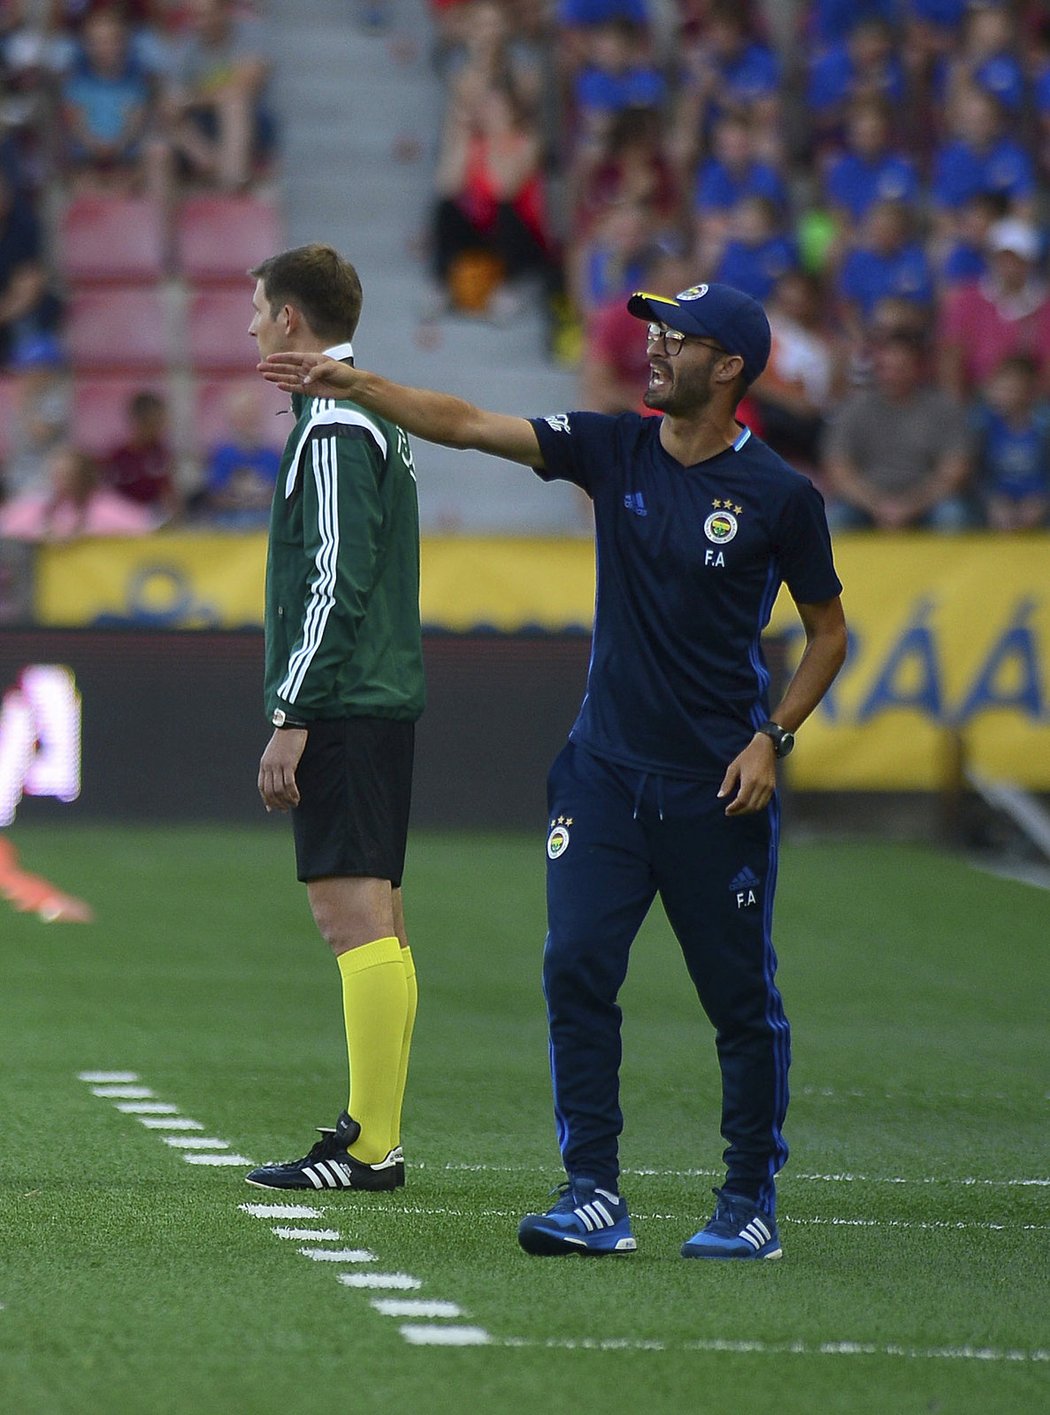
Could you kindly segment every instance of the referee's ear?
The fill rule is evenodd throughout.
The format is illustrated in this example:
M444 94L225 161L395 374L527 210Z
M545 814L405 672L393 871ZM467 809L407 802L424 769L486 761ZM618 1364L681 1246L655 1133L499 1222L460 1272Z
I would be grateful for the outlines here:
M301 312L293 304L287 303L282 306L279 317L279 323L283 324L285 334L290 337L296 334L302 329L304 322Z

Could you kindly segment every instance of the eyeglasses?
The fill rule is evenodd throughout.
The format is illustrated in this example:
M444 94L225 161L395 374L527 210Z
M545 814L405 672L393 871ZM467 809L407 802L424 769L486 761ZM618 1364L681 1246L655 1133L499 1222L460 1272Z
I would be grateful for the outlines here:
M679 331L673 330L657 323L649 323L647 327L647 344L654 344L662 340L665 352L669 357L676 357L681 350L688 336ZM723 355L729 352L716 343L693 337L692 342L703 346Z

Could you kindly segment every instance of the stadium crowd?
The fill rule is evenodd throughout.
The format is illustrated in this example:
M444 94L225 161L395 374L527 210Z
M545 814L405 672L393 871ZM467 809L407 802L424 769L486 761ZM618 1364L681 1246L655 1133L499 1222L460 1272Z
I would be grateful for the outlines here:
M835 528L1030 529L1050 521L1050 288L1046 285L1050 207L1050 17L1042 0L812 0L792 6L756 0L429 0L434 38L432 61L445 89L445 115L434 169L424 321L460 311L507 323L529 302L545 311L549 357L578 370L580 404L606 412L637 408L648 377L644 333L623 306L634 288L672 292L701 280L727 281L766 303L774 336L770 364L741 407L741 417L820 485ZM264 10L227 0L49 0L0 2L0 369L15 391L15 427L0 468L0 535L60 535L102 526L131 532L191 517L233 528L260 525L276 467L246 388L231 389L226 445L201 449L194 494L188 498L169 441L167 397L147 380L126 398L126 432L99 456L77 446L68 390L63 270L49 239L48 191L150 196L169 207L188 192L250 193L273 177L280 145L268 100ZM347 20L380 30L393 24L392 7L377 0L350 8Z
M644 336L624 308L625 295L640 287L669 292L701 280L724 281L766 303L775 339L770 364L742 407L743 419L822 486L834 527L1023 528L1046 524L1050 507L1050 291L1045 283L1050 152L1050 16L1039 0L819 0L792 6L731 0L560 0L547 6L492 0L430 0L440 38L435 58L447 86L447 114L434 198L431 314L456 305L506 321L526 298L541 297L551 314L551 354L579 364L582 403L607 413L637 408L648 377Z
M228 437L200 449L190 496L170 439L168 369L162 356L140 385L122 388L109 446L88 448L82 443L76 384L86 371L77 363L69 317L76 294L74 275L62 262L76 244L78 228L70 227L67 249L58 237L63 217L78 205L89 218L108 200L130 225L142 221L146 210L158 216L156 265L130 272L151 289L150 310L163 322L167 250L176 213L191 194L208 192L234 199L264 190L275 172L279 143L266 89L270 70L262 15L231 0L40 0L3 0L0 4L0 367L7 421L0 475L0 537L65 540L84 534L138 534L189 516L233 527L263 524L279 456L259 439L260 406L244 387L229 389ZM88 350L87 376L103 368L102 351ZM119 370L119 349L109 351Z

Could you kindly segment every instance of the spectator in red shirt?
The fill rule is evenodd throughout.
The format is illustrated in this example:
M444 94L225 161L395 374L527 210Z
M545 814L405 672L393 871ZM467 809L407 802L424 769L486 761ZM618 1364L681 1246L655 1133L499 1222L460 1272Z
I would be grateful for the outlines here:
M158 520L171 520L182 508L175 481L175 459L168 440L168 410L164 398L151 390L142 390L132 396L127 404L128 434L126 441L111 451L103 469L104 484L128 500L153 512Z
M1013 216L994 224L988 239L989 272L986 277L948 292L944 304L940 332L940 382L956 398L971 398L1008 354L1029 354L1039 365L1039 386L1042 396L1050 396L1050 292L1039 273L1041 238L1037 228Z

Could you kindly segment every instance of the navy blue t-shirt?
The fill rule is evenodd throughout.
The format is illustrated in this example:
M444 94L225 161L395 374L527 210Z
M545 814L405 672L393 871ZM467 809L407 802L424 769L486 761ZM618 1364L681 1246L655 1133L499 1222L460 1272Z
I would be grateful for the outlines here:
M661 418L576 412L532 420L546 464L539 477L572 481L590 496L594 505L597 573L593 642L587 690L570 738L597 755L659 773L717 780L768 715L768 674L760 641L782 581L800 604L827 601L840 593L822 499L813 485L745 429L731 448L696 465L683 467L660 446Z

